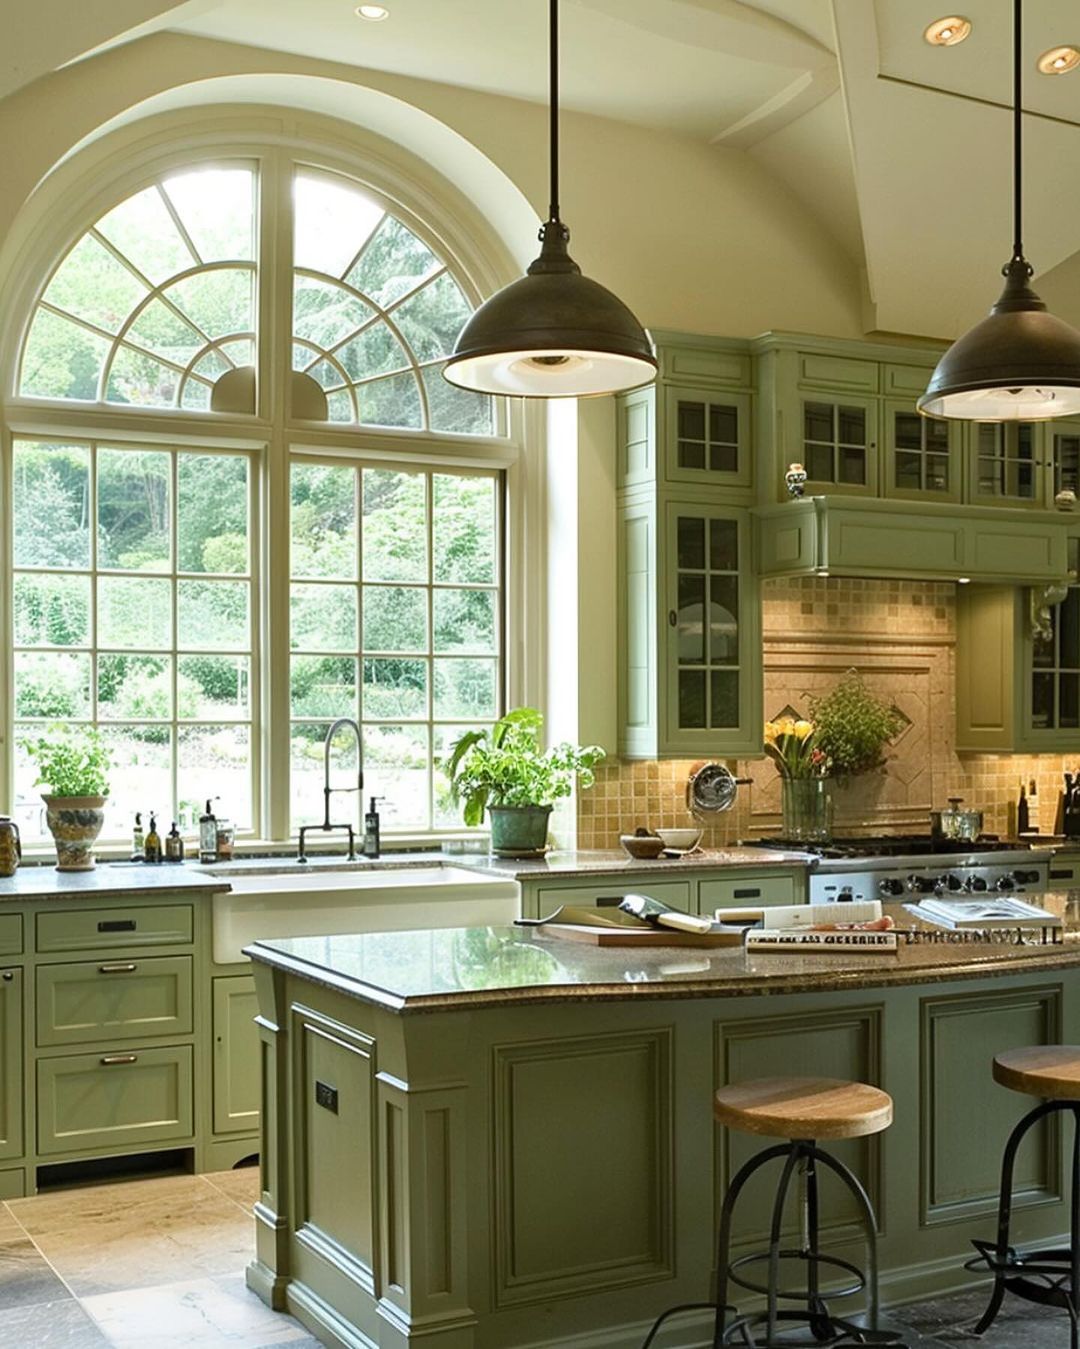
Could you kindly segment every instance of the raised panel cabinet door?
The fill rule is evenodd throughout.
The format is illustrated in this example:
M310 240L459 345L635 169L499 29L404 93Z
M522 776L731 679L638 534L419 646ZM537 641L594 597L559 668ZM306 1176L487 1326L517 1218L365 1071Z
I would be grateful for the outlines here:
M887 400L884 405L885 452L884 457L884 495L895 498L947 502L960 501L962 489L962 428L959 422L920 416L913 401Z
M35 986L37 1044L44 1046L90 1043L159 1036L180 1037L191 1033L193 1025L193 991L192 956L110 959L65 964L42 964L37 967Z
M968 460L968 498L973 504L1006 506L1012 508L1044 508L1049 504L1051 475L1046 465L1049 452L1046 428L1035 423L972 423L964 427Z
M702 879L699 884L699 905L702 915L711 916L716 909L764 905L789 905L803 902L805 898L801 879L793 869L784 872L766 873L737 873L718 879Z
M254 978L249 975L219 977L213 980L213 1127L215 1133L254 1132L259 1127L261 1094L260 1051L259 1038L255 1020L258 1009Z
M654 385L618 397L616 401L617 415L617 457L616 480L619 488L653 482L656 475L656 389Z
M750 521L747 512L668 501L665 511L665 582L666 608L664 668L666 705L664 751L727 754L759 752L761 743L761 672L759 596L750 569Z
M740 497L748 497L752 483L751 408L749 394L727 392L668 385L663 388L664 422L663 451L663 477L671 483L695 483L737 491Z
M879 474L879 400L849 395L803 390L797 400L798 416L795 450L808 475L806 490L809 494L840 493L871 495L877 494Z
M21 1156L24 1150L23 1108L27 1093L24 1085L23 992L23 970L18 968L0 969L0 1158L5 1160Z

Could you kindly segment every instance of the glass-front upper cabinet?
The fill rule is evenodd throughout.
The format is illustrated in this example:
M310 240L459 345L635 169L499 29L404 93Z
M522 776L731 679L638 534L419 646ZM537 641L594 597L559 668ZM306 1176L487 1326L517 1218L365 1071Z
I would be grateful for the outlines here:
M760 664L753 659L758 624L756 598L749 573L749 518L741 512L670 502L666 506L668 612L667 617L667 747L695 752L753 752L760 749Z
M956 502L961 496L962 474L960 469L962 440L961 423L921 416L910 401L887 400L884 407L886 456L885 467L885 495L896 498Z
M838 399L814 395L801 397L801 455L808 477L806 488L808 494L843 491L873 494L877 488L877 422L878 406L876 401L849 396Z
M1051 473L1050 496L1055 499L1063 491L1072 493L1080 498L1080 421L1067 419L1048 423L1046 431L1049 438L1049 468Z
M665 457L664 477L672 483L696 483L721 488L750 488L752 480L750 397L743 393L667 386L663 393L666 409Z
M1077 731L1080 727L1080 585L1072 584L1061 604L1048 606L1049 627L1031 633L1031 656L1029 729L1033 732ZM1075 576L1077 541L1070 541L1070 568Z
M1007 423L973 423L969 429L969 440L971 468L970 500L977 504L1042 507L1045 503L1045 489L1043 467L1040 461L1040 431L1033 423Z

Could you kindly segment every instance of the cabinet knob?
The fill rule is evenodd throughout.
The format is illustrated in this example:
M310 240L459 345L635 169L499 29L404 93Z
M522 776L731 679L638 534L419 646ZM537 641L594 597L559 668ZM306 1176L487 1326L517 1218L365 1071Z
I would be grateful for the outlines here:
M669 610L669 616L668 620L671 627L676 627L678 622L677 613L675 609Z
M12 982L14 978L14 972L10 970L5 970L2 974L2 980L5 982Z

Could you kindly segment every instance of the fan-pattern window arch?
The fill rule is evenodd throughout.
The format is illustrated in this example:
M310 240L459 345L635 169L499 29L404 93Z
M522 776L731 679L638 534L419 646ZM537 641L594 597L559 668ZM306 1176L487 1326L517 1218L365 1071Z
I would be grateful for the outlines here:
M254 360L256 243L255 213L256 173L252 165L199 167L172 174L114 206L70 249L55 270L36 309L22 355L18 387L21 395L156 407L177 406L194 411L209 409L214 385L225 372L252 366Z
M293 367L318 383L325 395L330 421L484 435L495 433L493 400L454 388L443 379L442 368L473 308L447 265L411 228L350 182L305 170L295 176Z

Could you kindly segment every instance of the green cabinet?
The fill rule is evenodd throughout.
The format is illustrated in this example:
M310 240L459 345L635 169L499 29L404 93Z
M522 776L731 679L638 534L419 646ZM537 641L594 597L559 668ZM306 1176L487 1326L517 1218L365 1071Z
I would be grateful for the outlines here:
M791 868L776 871L741 869L716 878L702 879L699 884L699 911L706 916L725 908L754 907L761 905L789 905L805 902L805 875Z
M1047 505L1048 487L1044 455L1046 438L1044 428L1033 423L974 423L967 427L969 466L968 499L975 504L1041 508Z
M752 571L751 521L747 510L648 493L622 501L619 518L620 753L628 757L684 757L705 754L730 756L761 753L761 701L760 596Z
M23 1011L23 972L21 968L2 968L0 972L0 1161L19 1157L23 1154L25 1092L23 1078L24 1066Z
M36 973L36 1039L39 1046L55 1046L161 1036L177 1037L191 1034L193 1027L193 987L192 958L185 956L97 960L85 962L38 965Z
M720 493L724 499L748 504L752 501L754 478L752 385L753 371L747 343L734 340L691 338L655 333L661 373L656 384L623 396L618 400L617 459L617 486L622 490L646 485L675 488L692 484Z
M957 748L962 751L1072 752L1080 749L1080 584L1072 583L1060 603L1044 605L1042 591L1012 586L969 586L958 592L957 631ZM1041 608L1049 629L1037 632L1032 612ZM1077 540L1072 540L1072 557L1075 565Z
M963 483L963 427L959 422L921 416L912 400L886 399L883 405L885 435L884 456L884 496L908 500L957 502L961 499Z
M522 880L522 914L529 918L546 917L563 905L593 908L616 906L626 894L642 894L687 912L711 916L717 909L807 902L807 874L804 866L776 867L715 867L677 876L672 873L671 863L657 862L647 871L618 871L589 879L574 876L561 881L557 876Z
M257 1002L253 975L215 977L213 985L213 1127L216 1134L253 1131L258 1128L261 1099L261 1054L256 1024Z

